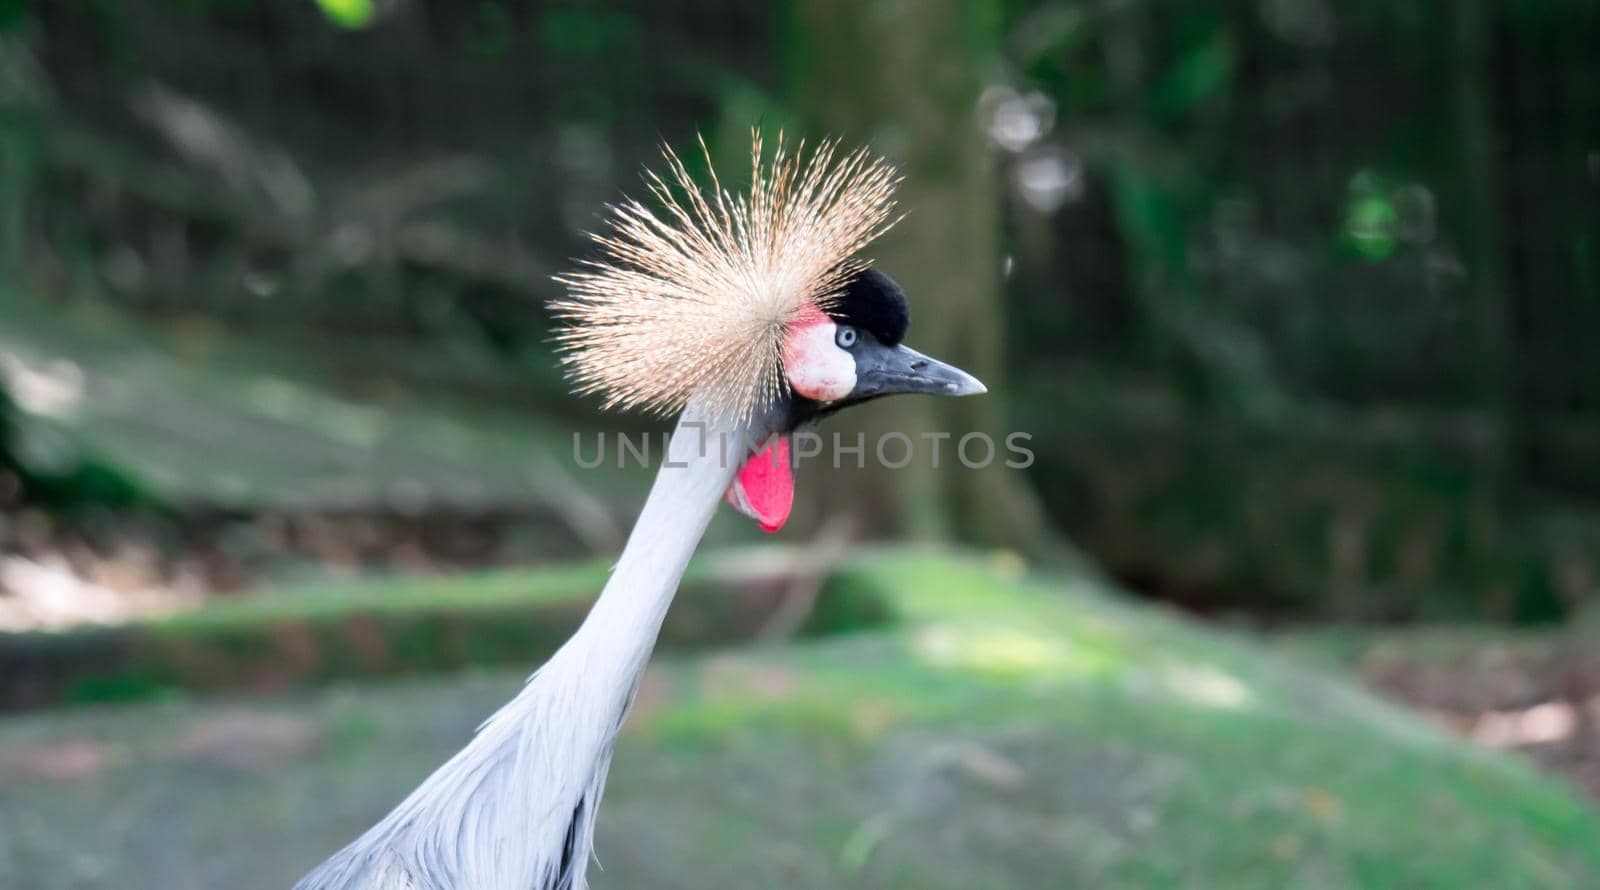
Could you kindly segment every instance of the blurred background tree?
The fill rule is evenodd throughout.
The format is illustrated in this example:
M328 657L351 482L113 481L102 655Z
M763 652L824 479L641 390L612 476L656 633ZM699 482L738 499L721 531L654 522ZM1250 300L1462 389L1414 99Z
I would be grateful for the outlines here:
M974 108L1001 39L1000 11L994 4L893 2L866 4L814 0L794 4L787 32L790 90L811 131L854 135L892 153L905 179L898 196L908 214L872 253L916 298L914 343L931 354L949 355L998 390L1003 390L1001 336L1006 312L1000 289L1001 253L997 184L982 130L975 125ZM972 430L1003 430L1003 403L991 399L940 403L905 399L864 420L869 443L891 429L909 434L925 453L902 473L872 473L855 485L822 484L828 510L859 510L864 505L882 505L870 524L883 529L901 528L926 537L950 537L1017 547L1034 554L1050 550L1040 534L1039 512L1020 479L997 461L982 472L953 473L933 467L929 434L953 432L941 467L955 466L960 435Z

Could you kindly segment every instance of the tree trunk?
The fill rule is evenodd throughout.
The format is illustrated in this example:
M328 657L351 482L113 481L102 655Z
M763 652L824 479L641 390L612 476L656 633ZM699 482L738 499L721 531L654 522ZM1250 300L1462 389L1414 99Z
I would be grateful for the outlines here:
M869 254L878 266L902 284L912 302L913 324L907 341L919 350L969 370L991 387L989 395L964 399L904 398L887 401L873 411L842 415L833 425L849 443L857 431L866 433L868 470L824 470L827 508L868 514L874 527L926 538L954 535L975 541L1016 541L1010 527L1021 514L1036 528L1037 514L1018 471L1007 468L1001 368L1000 230L997 186L976 111L982 67L995 52L1000 28L996 5L972 0L857 2L851 0L797 0L792 7L789 70L795 103L810 132L842 137L848 145L867 143L894 162L905 178L898 195L904 218ZM879 435L904 432L916 446L915 459L903 470L885 469L873 454ZM985 433L996 449L989 467L977 471L963 466L957 450L964 434ZM968 443L967 456L980 462L989 450L977 439ZM937 468L932 465L933 440L924 436L945 433ZM890 441L885 458L898 460L904 444Z

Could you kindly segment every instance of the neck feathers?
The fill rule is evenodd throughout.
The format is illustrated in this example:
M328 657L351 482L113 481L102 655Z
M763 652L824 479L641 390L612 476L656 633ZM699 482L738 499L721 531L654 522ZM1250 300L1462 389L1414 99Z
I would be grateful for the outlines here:
M574 636L531 678L520 694L484 723L471 743L431 776L380 823L302 880L294 890L457 890L584 890L595 820L614 743L683 572L750 442L767 435L766 424L717 422L691 405L678 425L645 506L603 592Z
M585 649L637 674L643 667L688 562L744 456L751 437L750 425L716 424L691 408L677 426L651 491L611 577L587 618L567 646Z

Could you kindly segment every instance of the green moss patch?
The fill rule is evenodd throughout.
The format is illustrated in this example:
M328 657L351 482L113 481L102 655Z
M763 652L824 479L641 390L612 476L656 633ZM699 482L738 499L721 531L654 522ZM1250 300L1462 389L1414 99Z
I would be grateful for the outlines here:
M1093 580L1030 575L1011 561L901 550L856 556L840 569L823 596L869 597L886 612L889 622L781 645L733 647L657 659L621 741L600 823L594 887L974 888L1585 888L1600 871L1600 816L1574 792L1519 759L1472 748L1338 680L1263 651L1257 644L1121 601ZM335 688L280 702L176 702L18 717L0 724L0 874L53 887L138 886L280 888L373 821L467 739L475 724L515 692L532 658L515 672Z
M319 583L215 601L192 612L115 627L0 635L0 708L27 708L53 704L135 700L193 692L278 691L342 679L410 675L465 668L538 664L572 633L608 577L608 563L592 562L553 568ZM742 640L758 632L777 610L793 580L781 562L743 566L711 554L692 565L661 638L664 649L699 648ZM847 577L824 588L802 632L815 634L885 621L885 608L873 588Z

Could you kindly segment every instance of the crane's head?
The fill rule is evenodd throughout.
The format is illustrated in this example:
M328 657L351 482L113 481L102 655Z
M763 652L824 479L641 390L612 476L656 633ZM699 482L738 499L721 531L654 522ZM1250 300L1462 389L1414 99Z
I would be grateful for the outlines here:
M904 292L891 278L871 266L857 271L845 284L840 295L823 309L812 310L787 327L781 365L791 395L790 430L809 419L882 396L903 393L961 396L986 392L984 385L968 373L913 350L903 344L911 320Z
M808 311L786 329L781 366L788 390L776 401L777 424L770 439L743 462L728 490L727 501L772 533L781 528L788 518L793 499L793 464L790 451L790 433L839 410L887 395L913 393L949 396L979 395L987 390L981 382L966 372L913 350L903 343L910 320L906 298L900 287L885 274L871 267L861 269L847 281L839 297L825 308Z
M659 213L631 200L613 208L609 233L593 236L605 256L559 279L569 293L550 308L569 323L556 336L579 392L600 393L606 406L676 414L692 402L712 420L771 436L748 453L728 490L728 501L772 532L787 520L793 494L789 434L845 407L901 392L959 396L985 392L977 378L903 345L910 319L906 296L894 281L855 255L892 224L894 171L862 150L836 159L836 143L826 141L808 154L779 147L770 159L763 154L760 133L753 133L751 188L738 196L724 190L713 174L711 190L702 192L673 151L665 149L670 180L646 174Z

